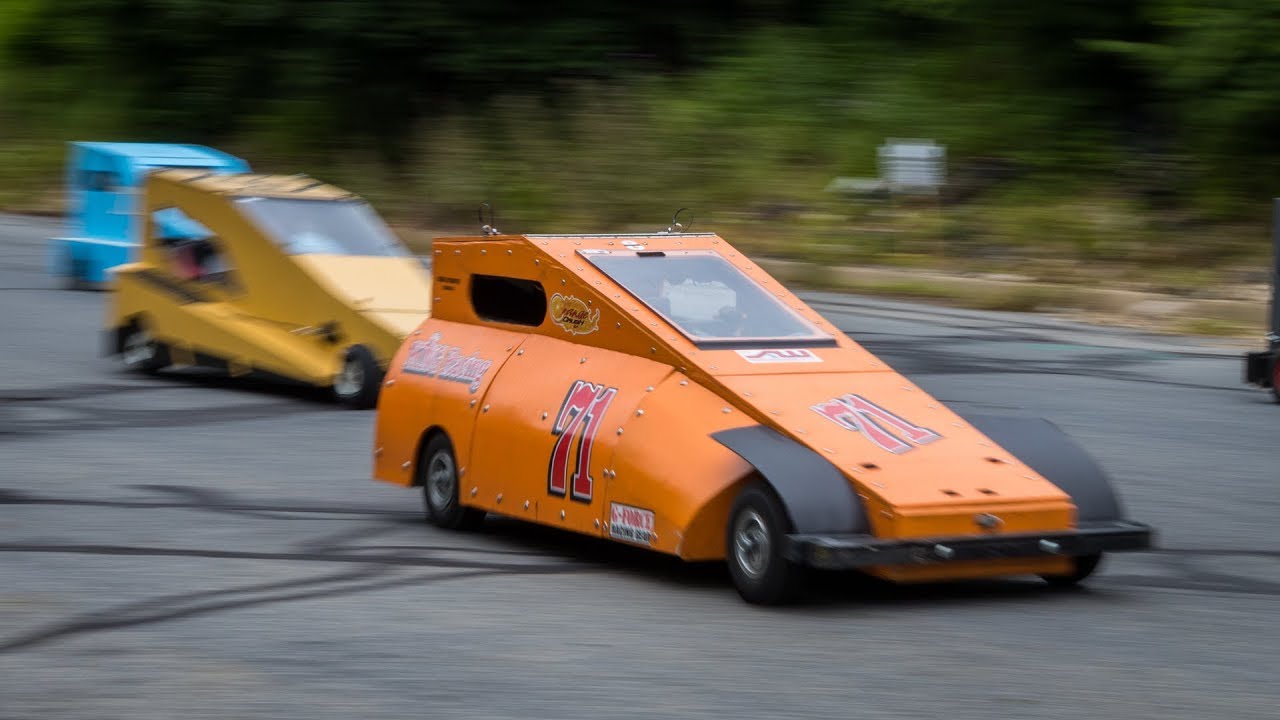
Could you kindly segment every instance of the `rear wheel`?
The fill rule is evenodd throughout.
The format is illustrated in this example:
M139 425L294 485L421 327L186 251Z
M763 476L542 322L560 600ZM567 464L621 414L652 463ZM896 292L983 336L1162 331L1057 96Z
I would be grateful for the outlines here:
M355 345L347 349L340 369L334 380L333 391L339 402L352 409L369 409L376 405L382 378L382 372L372 352L364 345Z
M170 363L167 348L153 337L142 322L136 320L123 330L123 336L121 342L121 354L125 367L132 371L143 372L154 372L167 367Z
M1073 558L1074 564L1074 570L1070 573L1063 575L1041 575L1043 580L1056 587L1070 587L1078 584L1091 575L1098 567L1102 557L1102 553L1096 553L1091 555L1081 556Z
M782 546L786 535L792 530L790 521L781 502L770 488L758 482L747 486L737 497L730 513L726 533L726 562L735 587L742 598L751 604L770 605L784 604L794 599L799 589L801 571L782 555Z
M443 528L455 530L473 530L480 525L485 516L485 512L461 505L459 494L460 483L458 470L451 443L445 434L439 433L430 439L423 451L416 469L416 482L423 487L424 508L426 517L432 523Z

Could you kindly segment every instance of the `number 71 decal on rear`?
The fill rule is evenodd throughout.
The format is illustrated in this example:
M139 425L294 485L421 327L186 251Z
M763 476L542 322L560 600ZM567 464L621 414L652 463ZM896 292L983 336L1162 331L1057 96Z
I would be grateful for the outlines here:
M553 423L552 434L557 438L551 454L548 470L548 494L564 498L568 492L573 500L590 504L593 496L593 479L589 474L592 451L596 434L608 407L617 393L617 389L579 380L569 390Z

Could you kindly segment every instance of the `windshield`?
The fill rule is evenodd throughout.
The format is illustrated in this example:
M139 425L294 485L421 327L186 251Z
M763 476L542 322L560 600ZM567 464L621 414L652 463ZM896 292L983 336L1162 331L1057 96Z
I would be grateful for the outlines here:
M313 254L379 256L410 256L410 252L403 246L378 215L367 203L356 201L313 200L253 197L236 200L239 207L287 253L292 255Z
M643 252L586 251L582 256L697 343L734 345L754 341L785 342L789 344L829 343L831 337L806 320L714 251Z

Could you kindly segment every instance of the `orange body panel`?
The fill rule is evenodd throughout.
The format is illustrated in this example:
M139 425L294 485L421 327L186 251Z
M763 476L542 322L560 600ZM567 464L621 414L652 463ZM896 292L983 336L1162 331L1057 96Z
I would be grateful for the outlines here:
M434 244L433 312L392 361L376 425L374 477L411 485L417 449L429 428L440 428L452 438L462 467L463 504L606 538L621 519L623 539L688 559L723 558L725 522L735 493L754 468L709 435L723 429L762 424L822 454L845 475L862 498L876 537L905 538L1073 528L1076 510L1069 496L830 324L760 268L714 234L646 236L509 236L437 239ZM697 343L591 263L592 254L664 251L671 256L710 249L829 338L800 350L771 348L766 342L726 349ZM470 294L476 274L539 282L547 300L541 321L525 325L481 317ZM439 331L442 342L490 363L474 391L465 383L402 372L411 344ZM1064 560L1051 559L873 570L886 578L912 580L1062 571ZM987 513L999 519L997 528L979 528L974 519Z

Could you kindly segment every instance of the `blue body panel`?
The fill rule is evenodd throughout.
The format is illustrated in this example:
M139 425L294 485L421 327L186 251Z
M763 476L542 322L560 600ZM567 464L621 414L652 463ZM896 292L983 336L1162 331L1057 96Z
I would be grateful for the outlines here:
M204 168L211 172L232 173L251 172L248 163L242 159L209 147L188 144L73 142L70 147L66 173L68 202L65 234L49 240L47 255L50 273L79 283L100 284L107 282L109 268L131 261L137 244L133 224L137 218L140 186L150 170L173 167ZM163 223L171 236L183 236L201 230L179 220Z

